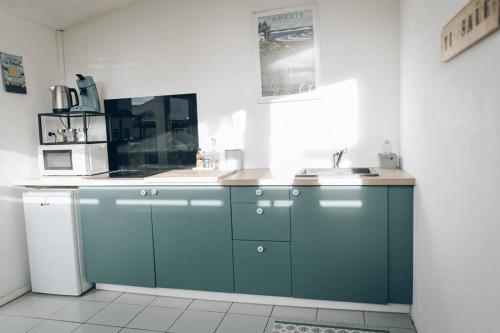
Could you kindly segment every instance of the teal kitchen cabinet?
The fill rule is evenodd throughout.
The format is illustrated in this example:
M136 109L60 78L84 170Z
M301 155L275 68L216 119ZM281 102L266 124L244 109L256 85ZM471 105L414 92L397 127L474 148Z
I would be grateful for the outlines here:
M292 188L291 227L292 297L314 299L383 304L388 303L388 188L384 186L312 186Z
M155 287L155 275L153 245L150 200L148 192L143 188L129 187L125 188L115 187L86 187L80 189L80 208L87 278L89 282L116 284L146 287Z
M388 193L389 203L388 207L389 237L389 303L412 304L413 286L413 186L391 186Z
M234 259L235 291L239 293L260 295L283 296L291 296L291 279L290 246L290 242L247 241L240 241L234 240Z
M232 239L231 224L230 189L228 187L216 186L165 186L152 190L153 195L151 200L157 287L225 292L234 292Z

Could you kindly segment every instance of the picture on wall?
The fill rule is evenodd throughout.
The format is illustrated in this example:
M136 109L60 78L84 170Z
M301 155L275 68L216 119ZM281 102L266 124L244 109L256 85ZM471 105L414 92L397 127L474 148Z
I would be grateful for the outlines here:
M259 92L258 98L259 102L270 102L296 100L314 98L319 79L319 54L318 31L315 18L315 6L303 6L255 13L255 31L257 72Z
M14 93L25 94L27 93L26 83L22 57L1 52L0 55L0 61L4 86L6 91Z

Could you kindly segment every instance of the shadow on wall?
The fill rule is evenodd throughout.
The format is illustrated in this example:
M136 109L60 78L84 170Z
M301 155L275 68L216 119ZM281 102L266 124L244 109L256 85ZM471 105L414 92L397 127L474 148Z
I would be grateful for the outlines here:
M9 185L0 185L0 211L2 215L0 219L0 265L5 268L0 272L0 305L6 302L1 299L15 290L23 289L29 284L29 273L27 257L27 251L25 231L24 216L22 201L22 190L17 188L12 187ZM12 260L14 260L18 265L12 268Z

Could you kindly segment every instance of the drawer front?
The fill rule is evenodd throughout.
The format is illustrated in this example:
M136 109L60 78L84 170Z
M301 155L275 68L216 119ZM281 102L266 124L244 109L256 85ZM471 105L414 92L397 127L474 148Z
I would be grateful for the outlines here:
M237 293L278 296L291 296L291 274L290 251L290 242L246 241L233 241L234 257L235 291Z
M291 199L289 194L290 190L288 186L231 186L231 201L235 203L254 203L262 201L271 201L271 202L283 200L287 201Z
M242 240L255 240L278 241L290 241L290 211L289 204L278 205L266 204L234 203L232 207L233 239Z

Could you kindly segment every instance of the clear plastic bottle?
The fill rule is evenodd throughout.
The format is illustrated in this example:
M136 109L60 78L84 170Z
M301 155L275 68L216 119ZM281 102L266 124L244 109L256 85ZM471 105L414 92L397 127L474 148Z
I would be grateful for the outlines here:
M219 156L217 151L216 140L215 138L212 138L211 141L210 161L210 168L214 169L218 169L219 167Z
M388 140L387 139L384 143L384 155L391 155L392 153L392 145L390 141Z
M206 152L204 154L203 164L203 168L208 169L210 168L210 153Z

